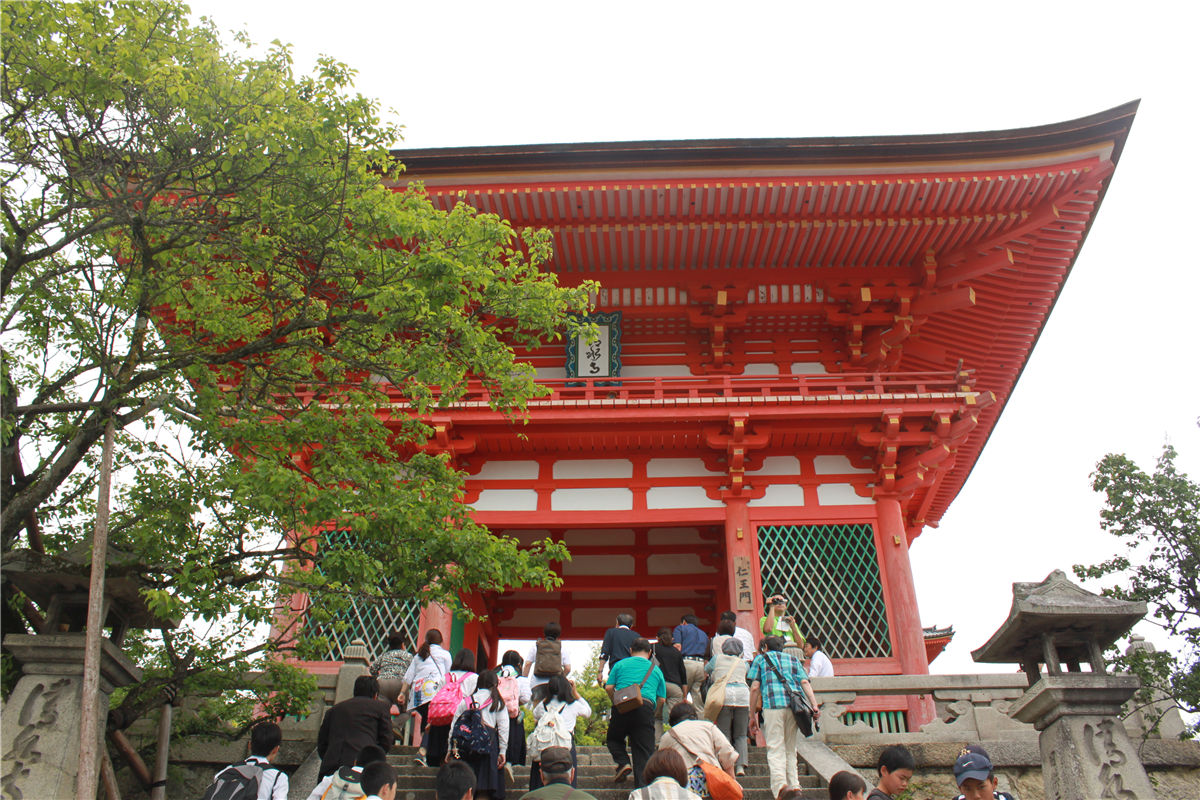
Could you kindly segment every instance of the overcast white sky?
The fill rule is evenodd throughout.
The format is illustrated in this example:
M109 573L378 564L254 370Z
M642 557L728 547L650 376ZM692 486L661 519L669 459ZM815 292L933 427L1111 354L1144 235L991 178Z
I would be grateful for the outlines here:
M1199 123L1198 5L1178 2L775 3L653 2L342 2L195 0L191 7L226 29L245 27L260 43L275 39L294 44L297 69L307 69L322 52L358 69L357 90L380 99L406 127L405 148L521 143L942 133L1023 127L1070 120L1140 98L1143 102L1105 202L1041 339L976 468L939 528L929 529L913 544L912 557L924 625L954 625L958 636L932 669L945 673L981 671L969 656L1002 623L1010 607L1012 581L1039 581L1054 569L1108 558L1117 542L1098 531L1099 498L1090 491L1088 474L1106 452L1125 452L1149 469L1166 440L1177 446L1184 469L1200 477L1200 357L1197 353L1200 283L1196 222L1200 217L1200 173L1195 155ZM1157 629L1141 631L1161 648L1167 644Z

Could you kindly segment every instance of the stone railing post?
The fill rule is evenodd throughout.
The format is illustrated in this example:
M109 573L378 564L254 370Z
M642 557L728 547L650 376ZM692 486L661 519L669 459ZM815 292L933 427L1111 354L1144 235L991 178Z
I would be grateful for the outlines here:
M353 697L353 688L355 680L362 675L368 674L369 656L365 643L360 639L354 639L343 651L343 664L339 669L335 691L334 702L338 703Z
M4 646L21 665L22 675L4 707L4 723L2 727L3 773L0 777L0 793L6 798L40 798L46 800L66 800L75 798L80 752L80 723L82 714L93 714L103 721L107 713L109 697L115 688L133 683L140 679L141 671L108 640L101 639L100 682L94 697L83 698L84 633L36 635L12 634L4 638Z

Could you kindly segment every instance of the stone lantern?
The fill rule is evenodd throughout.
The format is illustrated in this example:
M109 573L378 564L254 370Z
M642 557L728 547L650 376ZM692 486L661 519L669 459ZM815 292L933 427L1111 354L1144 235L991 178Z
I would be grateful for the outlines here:
M1038 731L1046 796L1064 800L1106 797L1131 800L1156 797L1152 785L1119 717L1123 705L1140 687L1140 680L1133 675L1107 673L1102 653L1146 614L1146 604L1098 596L1070 582L1062 571L1055 570L1042 583L1013 583L1013 604L1008 618L984 646L972 652L975 661L983 663L1017 663L1028 676L1030 687L1009 711L1011 717L1034 725ZM1090 665L1090 672L1081 671L1084 663Z
M82 713L95 713L101 721L106 717L112 690L139 681L142 672L119 649L129 628L172 628L178 623L153 616L140 595L141 581L127 577L108 577L104 591L104 625L112 632L101 640L100 683L96 697L82 698L86 622L89 603L90 563L27 551L15 551L3 564L3 577L45 610L45 622L37 634L8 634L2 644L20 666L22 675L3 708L1 792L6 799L72 800L76 793Z

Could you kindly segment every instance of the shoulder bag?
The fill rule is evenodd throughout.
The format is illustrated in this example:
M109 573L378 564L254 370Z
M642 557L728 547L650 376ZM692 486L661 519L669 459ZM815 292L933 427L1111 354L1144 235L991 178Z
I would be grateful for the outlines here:
M793 689L778 667L765 652L763 656L769 668L773 671L783 684L788 702L788 707L792 712L800 732L806 737L811 736L814 730L812 709L805 694L802 689Z
M614 709L622 713L627 713L641 706L643 699L641 691L655 666L652 660L641 683L626 687L615 692L612 703Z
M683 743L673 731L668 731L677 743L693 757L705 776L706 787L712 800L742 800L744 793L743 787L731 776L717 765L712 764L701 758Z
M731 674L740 661L740 657L728 656L731 660L730 666L721 677L717 679L709 690L705 700L704 709L705 718L715 723L725 703L726 685Z

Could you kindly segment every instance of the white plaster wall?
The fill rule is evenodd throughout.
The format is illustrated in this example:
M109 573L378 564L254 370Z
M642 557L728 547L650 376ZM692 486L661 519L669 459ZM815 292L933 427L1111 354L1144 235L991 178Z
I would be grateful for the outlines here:
M563 379L567 377L565 366L557 366L555 367L539 367L535 368L535 373L536 379L542 380Z
M631 478L633 471L632 463L626 459L573 459L555 461L553 468L553 478L558 479L624 478Z
M818 486L817 493L819 505L874 505L873 498L859 496L851 484L841 483L823 484Z
M647 476L651 478L665 478L692 477L724 474L723 470L709 470L702 459L674 458L664 458L660 459L651 459L647 464Z
M793 362L791 365L791 374L828 374L825 366L820 362Z
M693 373L687 365L623 365L621 371L621 377L691 377Z
M550 608L522 608L518 606L514 609L512 619L503 624L515 626L541 628L548 622L555 621L561 624L566 621L560 617L560 609ZM526 652L523 648L520 652L523 658Z
M477 510L482 511L535 511L537 507L537 492L529 489L494 489L496 490L482 490L478 499L471 506Z
M479 472L470 478L480 480L528 480L537 479L539 472L539 465L534 461L509 461L494 460L484 463Z
M756 470L746 470L747 474L776 475L798 475L800 471L800 462L795 456L772 456L764 459L761 467Z
M610 595L613 599L611 608L576 608L571 610L571 618L574 625L579 626L612 627L615 623L615 616L620 613L627 613L630 609L623 603L620 595ZM582 672L585 663L572 664L572 673ZM641 620L635 620L634 629L638 631L638 624Z
M554 490L551 495L551 509L556 511L585 510L601 511L606 510L632 510L633 502L633 494L630 489L614 487L612 488L587 488Z
M647 542L651 545L678 544L695 544L699 545L701 541L698 529L691 527L684 527L676 528L652 528L647 531Z
M567 529L563 535L563 540L569 548L573 546L600 543L610 545L620 545L633 546L635 542L635 534L633 530L627 529Z
M746 504L751 507L760 506L805 506L805 495L803 487L793 484L772 484L767 487L763 497L751 500Z
M774 363L747 363L743 370L743 375L778 375L780 372L778 365Z
M630 555L583 555L574 557L571 561L565 563L563 567L563 574L580 576L585 575L632 575L636 565L634 557ZM614 578L614 583L620 580Z
M683 508L724 508L723 501L710 499L702 487L654 487L647 490L646 502L649 509Z
M717 570L713 567L702 563L698 555L694 554L676 554L668 555L660 554L647 557L647 569L650 575L701 574L715 573Z
M816 473L821 475L832 474L849 474L854 473L863 474L875 472L870 468L858 468L853 466L848 456L842 455L819 455L814 458L814 468Z

